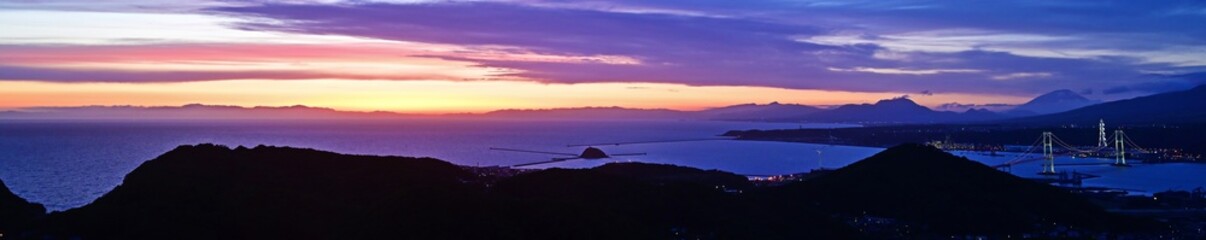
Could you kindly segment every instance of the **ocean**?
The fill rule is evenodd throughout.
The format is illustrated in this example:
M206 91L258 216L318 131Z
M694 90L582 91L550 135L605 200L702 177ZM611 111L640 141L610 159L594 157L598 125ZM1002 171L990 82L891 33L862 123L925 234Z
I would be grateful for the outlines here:
M477 166L510 165L547 160L553 156L518 152L492 151L491 147L509 148L578 154L585 147L570 147L566 145L694 139L718 139L722 140L673 142L627 145L597 145L608 153L644 153L648 155L596 160L581 160L534 166L538 168L553 167L575 168L596 166L614 161L630 161L672 164L707 169L717 169L746 175L766 175L805 172L818 167L837 168L874 154L881 148L795 143L725 140L717 136L729 130L851 127L839 124L803 124L709 121L601 121L511 120L455 118L451 119L423 119L366 120L231 120L209 121L181 120L42 120L0 120L0 178L17 194L31 201L45 204L49 210L59 211L85 205L120 184L124 176L140 164L180 145L212 143L234 147L264 145L301 147L351 154L432 157L463 165ZM1086 185L1123 188L1142 193L1172 189L1192 189L1206 185L1206 164L1164 164L1131 167L1124 169L1105 166L1080 166L1073 170L1104 176L1086 181ZM954 153L990 164L1007 161L1012 156L988 156L975 153ZM1016 175L1029 176L1038 170L1038 161L1013 168ZM1070 159L1066 161L1093 161L1084 159Z

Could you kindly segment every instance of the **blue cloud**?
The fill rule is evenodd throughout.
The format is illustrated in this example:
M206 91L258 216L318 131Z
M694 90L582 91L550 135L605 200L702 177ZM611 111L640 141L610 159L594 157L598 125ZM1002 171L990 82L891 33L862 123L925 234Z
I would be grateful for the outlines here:
M951 52L901 52L902 59L889 59L876 55L892 49L875 43L847 44L822 44L798 40L830 34L858 26L843 26L835 21L795 22L782 9L816 10L820 17L839 19L835 14L856 13L874 15L860 21L879 24L876 28L919 30L929 28L973 27L1052 32L1056 30L1110 32L1137 30L1130 26L1120 26L1113 30L1089 27L1091 12L1114 13L1130 10L1089 3L1079 7L1067 4L1019 3L1015 6L996 6L1007 3L987 3L967 9L952 3L917 4L904 2L856 2L845 5L815 5L796 3L760 3L736 6L727 1L709 1L685 6L674 2L616 2L629 8L548 7L555 2L538 2L534 5L485 3L302 5L280 4L209 9L220 14L272 19L246 22L239 27L252 30L347 35L394 40L466 45L501 45L518 47L541 53L580 55L602 54L630 56L643 62L639 65L621 65L461 59L453 55L437 57L478 62L484 66L524 70L510 75L563 83L625 81L679 83L693 85L743 85L857 91L923 91L997 93L1026 95L1064 88L1080 89L1101 86L1121 86L1145 80L1144 70L1177 71L1185 67L1153 62L1129 56L1101 56L1076 58L1028 56L1002 50L969 49ZM1039 11L1052 13L1055 22L1036 29L1024 23L1043 16L1017 18L1027 12ZM1112 23L1115 19L1105 18L1102 23ZM760 17L752 16L759 11L767 14ZM855 72L834 70L863 69Z
M827 1L633 0L605 1L522 0L498 2L445 2L402 4L358 0L331 4L279 4L268 1L179 4L184 9L210 5L199 13L245 18L236 27L248 30L355 36L392 40L474 46L506 46L532 53L564 55L622 55L641 61L639 65L543 62L474 59L453 54L425 56L475 62L482 66L522 70L504 74L558 83L609 82L658 82L694 85L731 85L857 91L997 93L1028 96L1056 89L1094 89L1113 94L1153 91L1203 83L1188 77L1174 78L1149 73L1156 72L1172 75L1206 71L1206 57L1192 54L1206 51L1206 29L1197 25L1206 21L1206 2L1167 1L1155 2L1123 1L918 1L884 0ZM158 76L153 73L105 72L111 81L149 81L159 78L182 81L201 81L221 77L223 73L177 73ZM19 69L8 72L47 81L81 81L76 75ZM810 39L847 35L854 37L845 41L818 42ZM307 77L309 73L273 73L277 76ZM252 71L237 74L253 76L267 74ZM137 8L115 7L118 12Z

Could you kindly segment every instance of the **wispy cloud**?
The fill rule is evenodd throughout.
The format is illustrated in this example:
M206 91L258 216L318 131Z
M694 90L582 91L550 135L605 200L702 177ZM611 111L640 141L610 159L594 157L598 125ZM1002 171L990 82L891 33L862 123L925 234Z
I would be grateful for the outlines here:
M1053 73L1043 72L1020 72L1018 73L1012 73L992 76L991 78L997 80L1025 79L1028 78L1044 78L1053 76Z
M888 68L873 68L865 67L843 68L832 68L826 68L831 71L844 72L861 72L881 74L908 75L929 75L953 73L976 73L983 72L982 70L968 69L910 69Z
M890 0L814 1L730 1L724 0L676 1L662 0L574 1L515 0L483 1L383 1L361 0L209 1L205 2L125 0L121 1L20 1L0 3L0 24L24 28L0 33L2 65L13 70L7 79L79 82L91 71L112 81L201 81L251 77L273 79L328 78L409 80L417 76L457 79L514 79L555 83L641 82L715 86L763 86L780 88L870 92L916 92L925 91L1026 96L1062 88L1095 90L1112 93L1165 89L1141 85L1190 85L1198 82L1185 78L1165 78L1148 73L1181 74L1206 71L1206 30L1197 23L1206 22L1205 2L1058 2L1031 0L999 2L941 2ZM228 55L198 53L225 44L262 46L265 50L226 51ZM80 54L70 57L45 46L66 44ZM109 28L93 28L99 22L118 24ZM52 74L53 69L82 74ZM52 18L20 17L28 13ZM40 23L29 19L60 19ZM163 45L179 45L168 51Z
M960 46L950 51L896 51L877 42L824 42L799 40L826 36L843 27L742 17L736 12L722 11L709 15L616 11L608 9L549 7L542 1L540 7L503 3L380 4L329 5L269 5L210 9L228 16L242 16L273 21L250 21L241 25L241 29L309 34L344 35L398 41L477 46L506 46L551 54L623 56L641 64L617 65L516 62L504 60L475 60L483 66L520 70L508 76L564 83L597 82L660 82L696 85L743 85L860 91L922 91L1022 93L1042 92L1053 86L1083 88L1085 84L1075 79L1111 76L1107 81L1132 81L1139 63L1097 58L1058 58L1021 55L1006 51L986 51L973 48L977 42L1028 43L1075 41L1074 38L1048 37L1040 34L994 33L972 37L956 35L961 31L943 31L897 38L915 42L931 37ZM991 80L1023 77L1047 79L1048 84L1005 83ZM654 5L630 3L648 8L669 8L670 4ZM1046 73L1051 75L1019 75L1015 73ZM470 60L464 57L441 56L448 59ZM468 11L477 13L469 15L455 13ZM1154 68L1174 67L1148 64ZM748 6L742 11L756 11ZM839 79L856 81L825 81Z

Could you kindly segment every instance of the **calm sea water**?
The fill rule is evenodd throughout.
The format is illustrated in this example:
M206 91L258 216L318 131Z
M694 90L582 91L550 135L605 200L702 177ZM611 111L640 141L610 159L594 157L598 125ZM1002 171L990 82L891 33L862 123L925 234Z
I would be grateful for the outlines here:
M124 176L140 164L180 145L204 143L214 143L232 146L271 145L303 147L354 154L418 156L433 157L464 165L506 165L547 160L549 156L523 153L491 151L490 147L518 148L554 152L579 153L583 147L566 147L572 144L711 138L728 130L747 129L819 128L843 126L839 125L695 121L534 121L466 119L415 119L411 120L306 121L26 121L0 120L0 177L15 193L32 201L42 203L52 210L63 210L87 204L119 184ZM544 167L591 167L611 161L634 161L671 164L757 175L805 172L818 166L839 167L869 156L881 150L877 148L790 143L719 140L612 146L601 147L609 153L648 153L648 155L603 160L575 161L539 166ZM1126 169L1090 166L1078 168L1104 177L1090 180L1088 184L1148 191L1171 189L1192 189L1206 184L1206 165L1179 164L1143 166ZM993 157L969 153L958 153L988 163L1005 162L1009 156ZM1020 176L1038 171L1038 163L1013 168Z

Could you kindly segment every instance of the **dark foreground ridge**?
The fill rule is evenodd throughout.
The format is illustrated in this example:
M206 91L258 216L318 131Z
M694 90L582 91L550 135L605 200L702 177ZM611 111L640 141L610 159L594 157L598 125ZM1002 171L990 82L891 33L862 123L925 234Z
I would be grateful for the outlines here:
M887 218L912 224L898 230L922 234L938 235L956 233L982 234L1006 236L1015 233L1037 232L1042 233L1063 232L1094 233L1139 231L1156 227L1152 222L1116 216L1065 190L1020 178L967 159L955 156L935 148L917 144L907 144L892 148L813 180L790 185L778 192L782 198L793 199L838 213L876 218Z
M42 205L29 202L12 193L2 181L0 181L0 239L3 239L3 234L18 229L27 228L29 224L35 220L40 218L44 215L46 210Z
M9 208L35 213L5 226L2 238L53 239L581 239L803 239L900 238L949 238L949 234L996 235L1019 234L1077 234L1127 233L1142 230L1151 223L1117 217L1055 187L1029 182L923 145L903 145L814 180L777 187L755 188L740 175L667 165L634 163L610 164L591 169L548 169L504 177L477 175L463 167L434 159L345 155L314 150L278 147L231 148L207 145L183 146L147 162L128 175L123 184L85 207L39 216L45 210L0 194L0 214L10 214ZM866 219L874 219L877 225L868 225Z
M211 145L182 146L140 166L126 177L123 184L87 206L51 215L31 228L7 236L98 239L667 239L677 238L775 239L809 235L844 238L853 236L854 230L825 220L822 215L808 216L752 215L741 198L717 189L711 184L733 182L737 175L661 165L621 164L581 170L551 169L493 181L483 181L461 167L435 159L344 155L314 150L276 147L235 148ZM756 224L779 220L788 224L780 226Z

